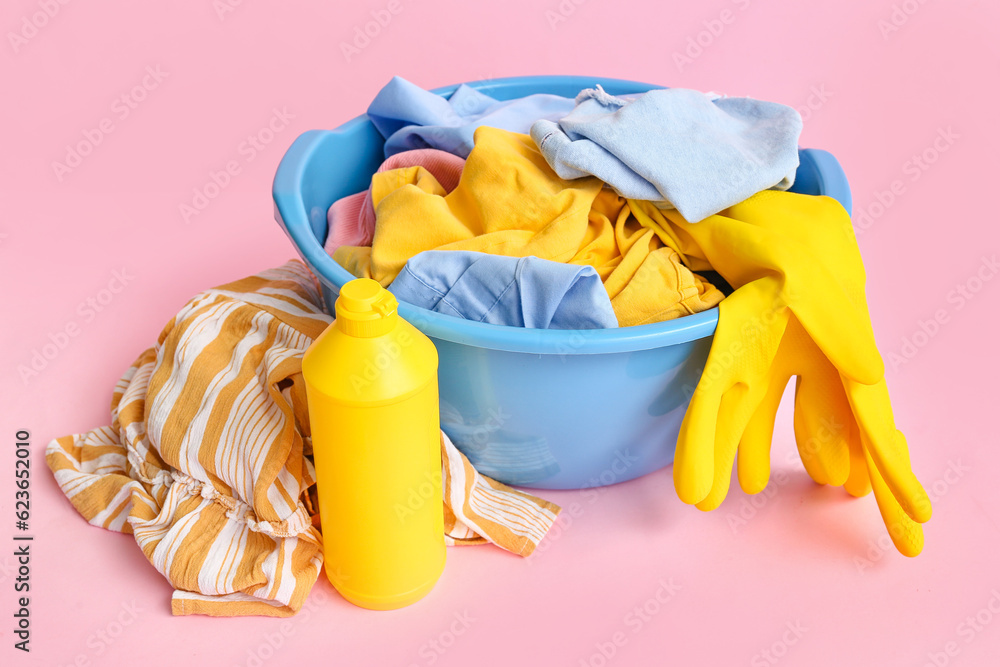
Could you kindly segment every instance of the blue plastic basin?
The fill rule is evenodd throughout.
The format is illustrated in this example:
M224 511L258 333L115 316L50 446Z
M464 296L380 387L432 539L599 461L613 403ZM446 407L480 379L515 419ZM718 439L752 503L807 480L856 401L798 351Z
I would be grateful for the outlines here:
M481 472L503 482L533 488L573 489L618 483L662 468L672 462L679 426L708 354L718 317L717 309L667 322L615 329L578 331L521 329L472 322L401 303L399 313L431 338L438 348L442 428ZM319 278L330 313L341 286L354 277L324 253L328 207L339 198L366 189L383 158L383 139L364 115L333 130L311 130L298 137L281 160L272 186L277 219L306 263ZM567 76L535 76L475 82L468 84L500 100L542 92L574 97L580 90L600 84L611 94L635 93L662 87L623 80ZM837 159L822 150L803 149L794 191L834 196L850 211L850 191ZM433 91L447 97L456 85Z

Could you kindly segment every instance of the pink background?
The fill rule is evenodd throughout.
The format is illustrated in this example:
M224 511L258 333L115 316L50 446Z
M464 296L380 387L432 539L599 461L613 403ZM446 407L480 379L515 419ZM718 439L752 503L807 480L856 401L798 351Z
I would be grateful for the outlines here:
M1000 283L988 262L1000 249L1000 223L995 214L1000 4L983 0L807 2L796 1L612 2L606 0L490 3L399 0L390 22L348 59L340 46L390 3L378 0L327 3L232 1L171 3L5 1L0 18L3 98L0 257L4 315L0 396L5 470L13 466L14 432L27 427L33 440L32 654L12 650L13 548L0 546L0 654L5 664L367 664L388 665L517 664L1000 665L1000 494L997 490L997 312ZM187 298L205 288L279 264L294 253L272 218L270 184L278 160L299 132L338 125L363 111L376 91L395 73L426 87L477 79L528 74L579 74L626 78L773 100L799 107L805 117L804 145L829 149L841 160L852 182L867 267L871 307L900 427L908 434L915 470L936 502L923 556L909 561L890 548L872 497L856 500L810 482L794 455L787 409L776 432L774 493L751 500L736 489L720 510L707 515L679 503L668 471L609 488L595 498L571 491L543 494L577 513L564 518L542 551L526 561L491 547L451 549L445 575L428 599L401 612L373 613L351 607L322 580L313 591L312 608L293 619L170 617L168 587L129 538L87 526L59 492L41 458L48 439L106 424L113 383ZM186 222L178 210L231 159L242 170L200 214ZM52 165L102 123L113 130L61 181ZM275 108L293 114L288 126L250 158L243 141L267 125ZM11 545L13 476L4 473L0 495L0 540ZM66 343L35 376L18 374L52 336ZM165 73L130 109L115 101L142 82L147 66ZM681 587L663 604L655 601L662 581ZM918 332L937 313L943 322L930 337ZM35 13L58 5L52 19Z

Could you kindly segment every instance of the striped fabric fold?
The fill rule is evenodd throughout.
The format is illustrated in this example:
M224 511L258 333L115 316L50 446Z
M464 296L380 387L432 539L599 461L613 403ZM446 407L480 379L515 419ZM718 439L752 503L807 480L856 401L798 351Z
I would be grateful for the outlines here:
M507 486L480 474L467 459L452 443L446 434L442 431L442 453L444 472L445 533L447 544L473 544L490 542L511 552L524 556L530 555L552 525L560 510L558 506Z
M311 497L315 483L305 390L301 374L301 355L329 323L315 278L301 262L291 261L282 266L196 295L166 326L155 345L142 353L113 388L110 425L51 441L45 456L58 484L80 514L92 525L133 535L148 560L173 585L173 614L290 616L300 609L322 567L322 538ZM527 557L556 520L559 507L481 476L442 432L445 539L451 545L491 543Z

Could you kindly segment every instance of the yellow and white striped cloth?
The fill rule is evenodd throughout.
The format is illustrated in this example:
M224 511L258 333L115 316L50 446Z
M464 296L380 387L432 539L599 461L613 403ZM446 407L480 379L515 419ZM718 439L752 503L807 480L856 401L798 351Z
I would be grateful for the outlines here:
M155 346L142 353L114 388L111 407L112 425L51 441L45 457L61 489L88 523L132 535L148 559L173 585L173 614L290 616L300 609L322 566L322 542L314 494L314 474L305 389L301 374L301 355L332 320L324 311L317 281L303 264L292 260L281 267L198 294L165 326ZM455 544L493 543L526 557L552 526L559 507L481 476L442 433L446 543Z

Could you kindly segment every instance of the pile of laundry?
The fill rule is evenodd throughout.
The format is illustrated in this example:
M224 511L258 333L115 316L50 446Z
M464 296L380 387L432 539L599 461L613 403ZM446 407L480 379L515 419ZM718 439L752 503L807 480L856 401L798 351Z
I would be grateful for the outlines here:
M858 497L872 491L897 550L913 557L923 548L921 526L931 515L930 500L911 470L905 437L896 429L864 294L865 273L848 212L833 198L792 193L802 121L795 109L779 104L681 89L657 89L636 95L612 96L599 87L581 91L574 100L544 93L501 102L463 84L447 100L396 77L377 94L367 114L385 140L385 160L366 190L335 202L328 211L327 253L355 276L373 278L410 304L476 321L520 327L579 329L633 326L669 320L719 306L719 322L708 360L681 426L674 463L674 481L679 498L706 511L718 507L727 494L734 463L743 490L755 494L767 485L775 414L789 379L796 376L795 433L805 468L817 482L843 487Z
M535 328L592 329L658 322L713 308L724 294L690 265L658 220L698 222L767 189L788 190L798 165L798 139L802 124L797 111L784 105L745 98L726 98L683 89L661 89L630 97L615 97L598 88L581 91L576 100L544 93L500 102L463 84L447 100L397 77L379 92L367 114L385 138L385 160L366 190L337 201L329 208L326 250L355 276L376 279L403 301L440 312L487 323Z

